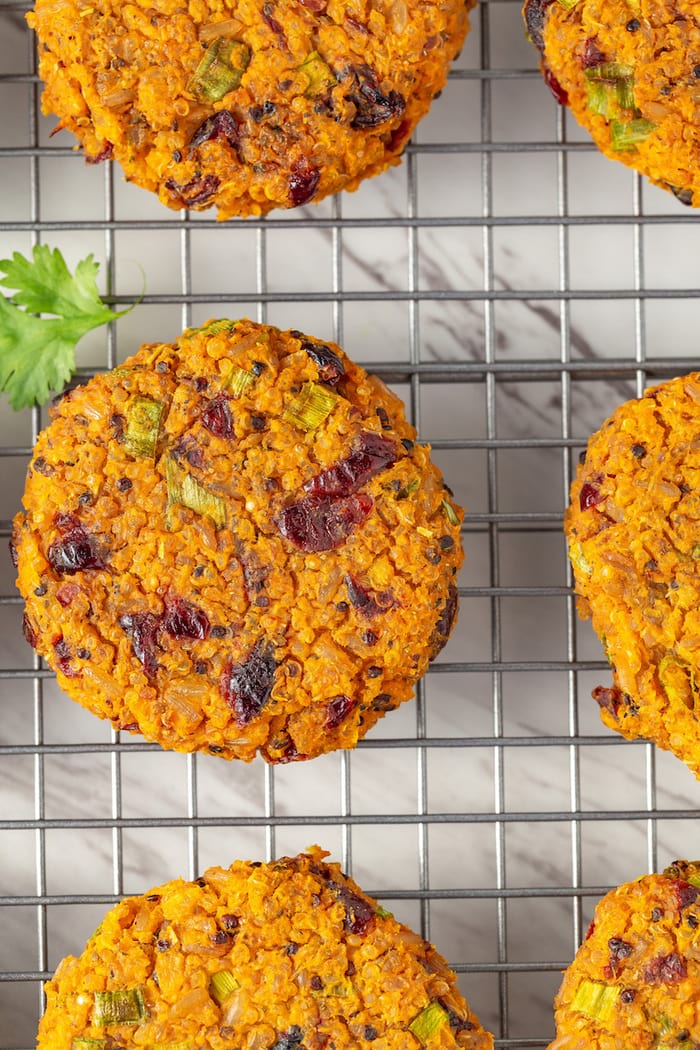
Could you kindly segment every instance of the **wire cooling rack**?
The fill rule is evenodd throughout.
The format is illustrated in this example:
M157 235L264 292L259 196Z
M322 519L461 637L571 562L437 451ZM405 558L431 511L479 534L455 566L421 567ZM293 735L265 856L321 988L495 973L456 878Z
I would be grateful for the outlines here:
M72 265L91 250L102 265L103 290L110 302L125 304L141 291L141 266L148 286L142 304L114 328L87 336L78 351L82 373L113 366L145 341L175 338L182 327L215 316L249 316L336 340L396 388L468 514L463 536L468 560L460 579L461 615L453 638L418 690L417 699L385 719L355 751L278 769L165 753L133 737L119 736L66 699L20 637L21 608L8 555L0 563L0 1048L32 1046L42 1003L42 984L64 954L78 951L111 902L179 874L194 878L208 864L294 852L317 840L400 917L434 941L459 973L461 987L500 1047L544 1047L553 1035L552 998L599 896L615 884L699 850L696 828L700 798L696 782L678 761L642 743L628 743L602 729L589 690L610 677L589 628L576 619L560 523L573 465L587 436L621 400L696 364L700 243L696 215L597 152L545 90L513 0L486 0L473 15L473 30L443 94L409 146L403 164L345 197L263 220L217 224L211 216L169 213L109 165L89 168L40 112L33 39L24 24L25 5L0 2L0 253L28 252L37 240L60 247ZM4 404L0 413L1 532L6 538L20 502L26 464L44 412L13 414Z

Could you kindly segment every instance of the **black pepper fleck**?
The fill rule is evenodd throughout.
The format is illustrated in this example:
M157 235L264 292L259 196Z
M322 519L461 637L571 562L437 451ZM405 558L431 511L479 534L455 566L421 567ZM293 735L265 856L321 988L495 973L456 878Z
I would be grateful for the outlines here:
M379 677L382 673L382 668L375 665L373 665L368 668L367 673L367 678L372 679Z
M204 574L205 570L205 566L202 565L194 567L196 568L193 571L193 576L196 578L200 578Z
M627 22L626 26L627 32L633 33L639 30L641 24L639 20L634 18Z
M311 989L317 991L323 989L323 983L321 979L318 975L312 975L310 979L310 985Z
M91 660L91 651L85 648L81 648L77 650L77 657L82 660Z
M362 633L362 640L366 645L370 646L376 644L378 637L372 630L368 630Z
M120 492L124 492L129 491L132 487L132 483L130 479L126 477L123 477L117 480L117 488Z
M635 998L635 994L634 990L630 989L623 989L620 994L620 998L621 1002L626 1003L632 1003Z
M212 637L217 638L221 638L225 637L227 633L227 629L222 626L215 626L211 628L210 633Z
M646 447L640 444L634 444L631 449L632 453L635 458L639 459L643 458L646 454Z
M34 589L34 595L38 597L44 596L47 592L47 588L46 584L42 583L38 587Z

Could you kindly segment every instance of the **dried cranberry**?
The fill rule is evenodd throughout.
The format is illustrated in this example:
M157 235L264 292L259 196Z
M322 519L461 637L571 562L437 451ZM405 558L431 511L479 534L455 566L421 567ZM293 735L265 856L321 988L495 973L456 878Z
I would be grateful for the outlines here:
M274 9L272 3L266 1L262 8L262 17L267 26L278 36L283 47L287 48L287 39L283 28L278 20L274 18L272 13Z
M378 1030L374 1026L370 1025L365 1025L363 1032L363 1039L366 1041L374 1041L378 1036Z
M391 131L387 146L387 150L393 153L398 152L404 148L409 138L412 127L412 122L405 118L397 127Z
M56 515L54 523L62 534L48 547L47 558L52 568L59 574L72 575L79 571L105 568L105 562L98 549L96 540L73 515Z
M60 605L65 608L69 606L72 602L81 592L81 588L75 584L71 583L72 584L66 584L59 588L56 593L56 597Z
M351 575L347 575L344 581L347 587L349 597L352 604L361 615L367 618L372 618L397 604L391 591L378 592L376 598Z
M527 28L528 34L533 44L543 53L544 47L544 30L547 9L554 0L526 0L524 11L524 16Z
M362 935L366 933L375 916L374 910L370 903L349 888L345 885L332 882L331 886L337 897L345 907L345 929L350 933Z
M235 150L239 150L240 140L239 132L241 121L230 111L221 109L208 118L198 127L190 141L190 149L194 149L206 142L223 139Z
M344 365L338 355L326 345L303 341L302 348L319 368L319 379L331 386L335 386L340 379L345 373Z
M585 42L581 57L581 65L584 70L602 64L605 60L605 55L598 46L595 38L588 38Z
M618 973L620 968L618 964L631 955L633 948L631 944L619 938L612 937L608 940L609 958L608 966L605 968L610 977L615 977Z
M455 1032L472 1031L474 1026L472 1022L460 1016L443 1000L439 999L439 1003L447 1013L450 1028Z
M644 969L644 979L650 983L661 983L666 984L679 982L687 976L686 962L676 953L669 954L652 959Z
M356 700L352 699L346 695L338 695L328 702L326 710L326 716L325 729L336 729L341 723L345 721L356 705Z
M544 79L556 101L561 105L568 106L569 102L568 92L562 86L549 68L545 66L544 71Z
M291 208L301 206L311 201L314 197L317 191L321 176L320 169L311 167L306 161L298 161L292 167L289 179L289 199Z
M157 636L160 625L160 618L150 613L134 613L120 616L118 622L130 637L134 654L142 664L145 672L149 678L154 677L158 669L157 652Z
M345 543L355 526L362 523L371 512L374 502L369 495L360 494L342 498L326 498L310 496L284 508L279 514L276 523L282 535L299 548L309 553L334 549Z
M673 888L678 902L678 907L680 911L695 903L700 891L696 887L682 879L674 880Z
M607 688L599 686L593 689L592 696L602 709L606 710L616 718L621 704L621 695L617 687Z
M350 125L353 129L373 128L403 114L405 107L405 100L399 92L391 89L387 95L381 94L375 72L365 64L351 69L354 82L352 91L344 97L355 105L356 113Z
M436 623L431 642L431 660L435 658L442 650L448 641L455 619L458 607L458 594L457 587L451 583L448 589L448 594L439 617Z
M589 925L587 931L585 935L584 940L588 940L592 935L595 929L595 921L592 920Z
M304 484L304 490L312 496L325 496L338 497L347 496L355 492L374 476L395 463L397 458L397 447L394 441L371 431L362 431L359 436L356 446L350 455L311 479Z
M85 154L85 159L88 164L95 164L103 162L109 159L113 156L113 145L111 142L107 141L105 145L101 151L94 155Z
M22 629L24 637L30 646L35 649L36 648L37 640L36 634L26 613L24 613L22 621Z
M184 185L179 184L172 179L166 181L165 186L178 196L183 206L190 207L208 203L217 191L220 184L219 178L211 173L194 179Z
M14 537L9 541L9 551L12 564L14 568L18 568L18 558L17 547L15 542Z
M240 920L235 914L227 913L222 916L220 921L224 928L229 932L237 930L240 924Z
M53 640L52 644L56 658L57 668L67 677L79 677L80 673L72 668L70 662L71 656L66 642L62 634Z
M177 639L187 638L198 639L205 639L209 633L210 625L209 620L203 610L181 598L177 598L167 600L165 613L162 619L162 629Z
M242 663L229 662L224 669L221 680L221 691L224 701L232 709L238 726L246 726L262 711L271 694L277 664L274 658L272 644L259 640Z
M232 438L234 434L233 416L230 407L228 398L224 395L220 394L208 403L201 416L203 425L215 436L226 438Z
M579 496L579 502L581 511L586 510L602 502L606 497L601 493L598 482L584 482L581 488Z
M228 933L224 930L220 930L210 936L210 940L213 944L218 945L222 945L230 943L230 937Z

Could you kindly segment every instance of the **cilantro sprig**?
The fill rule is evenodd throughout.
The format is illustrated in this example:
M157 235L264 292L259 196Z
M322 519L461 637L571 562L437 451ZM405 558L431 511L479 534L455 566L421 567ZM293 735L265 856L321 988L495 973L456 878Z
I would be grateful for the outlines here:
M88 331L125 315L132 307L120 312L113 311L101 301L95 280L99 267L92 254L78 263L72 275L59 249L36 244L30 260L16 251L9 260L0 260L0 284L15 291L10 298L0 295L0 391L5 392L14 410L46 402L51 391L61 390L76 370L75 345Z

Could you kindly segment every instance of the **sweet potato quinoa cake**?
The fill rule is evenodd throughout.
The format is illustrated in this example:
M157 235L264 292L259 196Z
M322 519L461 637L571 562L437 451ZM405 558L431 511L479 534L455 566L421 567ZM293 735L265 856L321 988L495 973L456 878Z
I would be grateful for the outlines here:
M676 861L660 875L649 875L623 885L608 893L596 908L587 936L566 974L555 1002L557 1035L548 1050L695 1050L700 1044L700 900L700 862Z
M455 976L433 946L396 920L334 865L323 862L326 854L315 846L307 853L267 864L236 862L228 869L212 867L197 881L173 880L142 896L125 899L108 913L79 958L64 958L47 987L47 1009L39 1027L38 1050L105 1050L154 1047L203 1050L348 1050L371 1045L378 1050L444 1049L492 1050L493 1038L485 1032L457 989Z
M675 753L700 776L700 604L700 373L693 373L648 390L642 398L623 404L591 439L572 488L565 526L582 616L590 616L612 666L614 686L595 690L604 723L629 738L644 737Z
M203 209L216 204L220 219L301 205L344 189L355 189L362 180L397 162L414 128L444 85L449 64L460 50L468 27L467 10L476 0L258 0L194 0L188 4L167 0L135 3L112 0L38 0L28 19L39 38L39 73L45 83L42 108L78 137L90 162L115 157L129 180L154 192L167 207Z
M404 415L403 404L383 383L351 362L337 346L246 321L215 321L187 331L173 344L147 344L121 367L65 395L36 446L13 536L20 590L26 601L25 634L54 670L65 692L118 728L137 732L169 749L206 751L250 760L259 749L269 762L298 760L354 744L383 714L411 696L414 684L448 639L457 606L456 573L462 559L459 510Z
M542 70L556 98L569 107L603 153L640 171L654 183L674 193L682 202L700 207L700 18L697 5L689 0L526 0L524 13L530 37L542 53Z

